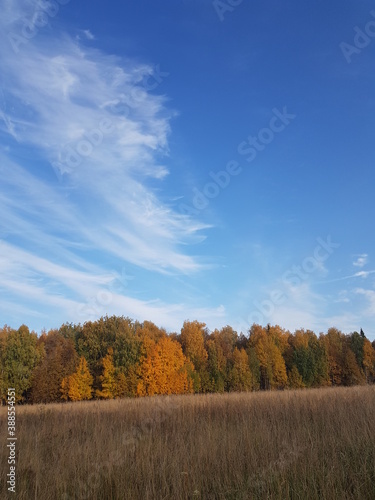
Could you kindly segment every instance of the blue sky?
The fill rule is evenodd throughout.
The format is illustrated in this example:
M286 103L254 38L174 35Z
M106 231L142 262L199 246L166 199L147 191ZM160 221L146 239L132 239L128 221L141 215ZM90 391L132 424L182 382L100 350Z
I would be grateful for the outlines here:
M150 321L177 332L185 319L204 321L211 330L229 324L243 332L254 322L277 324L287 329L309 328L318 333L334 325L347 333L362 327L369 339L375 339L374 191L375 115L375 5L369 1L325 2L212 0L110 2L1 0L0 70L0 270L0 322L17 328L22 322L38 332L69 322L81 323L112 313Z

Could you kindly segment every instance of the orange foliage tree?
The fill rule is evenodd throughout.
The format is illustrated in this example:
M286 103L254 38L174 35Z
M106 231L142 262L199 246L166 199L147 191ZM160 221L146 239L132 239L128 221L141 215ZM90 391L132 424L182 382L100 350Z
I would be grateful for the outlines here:
M38 340L44 354L40 363L35 369L32 376L32 384L31 399L33 403L47 403L59 401L61 398L61 384L63 379L72 374L76 370L78 362L78 356L72 339L66 339L57 330L52 330L47 334L43 334Z
M191 375L193 371L193 366L187 359L182 352L181 345L168 337L164 337L156 343L150 349L148 354L142 361L140 369L140 378L137 389L138 396L161 394L179 394L193 392L192 380Z

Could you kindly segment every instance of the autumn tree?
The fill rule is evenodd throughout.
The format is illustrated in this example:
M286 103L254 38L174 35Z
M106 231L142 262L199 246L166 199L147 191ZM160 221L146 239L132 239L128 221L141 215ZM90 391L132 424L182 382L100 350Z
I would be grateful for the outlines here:
M282 351L285 342L280 340L279 332L270 331L254 324L250 329L249 344L249 348L254 348L257 357L259 361L260 371L260 385L262 389L271 389L282 388L287 385L287 375L285 362L282 355Z
M102 360L102 373L99 377L100 383L100 388L96 390L96 396L100 398L107 399L115 398L117 394L117 386L116 373L115 368L113 364L113 349L109 348L106 356Z
M330 381L332 385L341 385L342 383L343 349L343 334L336 328L329 328L326 335L322 336L327 351L328 357L328 365L329 375Z
M62 399L67 400L75 401L88 400L92 398L92 388L93 378L90 373L86 359L82 356L80 359L78 367L75 373L67 377L62 380L61 387Z
M137 390L138 396L161 394L181 394L193 391L192 376L194 369L193 365L185 356L182 351L181 345L168 337L164 337L155 343L141 363L140 375L141 375Z
M261 381L261 376L260 363L258 358L256 354L256 349L253 347L248 345L246 350L248 354L249 364L249 366L251 374L253 390L258 390L260 389Z
M253 385L252 374L250 370L249 364L249 360L247 352L243 349L239 350L236 346L233 351L232 362L232 366L229 377L230 383L230 390L237 391L247 391L253 389Z
M361 349L362 340L358 334L349 336L345 335L336 328L330 328L325 335L321 337L326 347L328 355L328 363L329 375L332 385L353 385L365 382L365 377L363 371L357 362L363 362L363 346Z
M207 367L208 354L205 348L205 323L201 323L195 320L196 321L185 321L181 330L181 334L180 339L184 355L193 363L195 371L194 388L195 392L204 392L209 390L209 377Z
M366 382L375 382L375 347L373 347L370 341L365 337L363 345L363 360L362 364Z
M271 326L269 323L266 328L267 335L272 341L276 346L282 355L283 357L289 346L289 339L291 334L288 330L282 329L279 325Z
M351 348L350 338L345 337L343 341L342 358L342 384L346 386L357 385L365 382L365 378L363 373L358 365L355 355Z
M61 388L62 380L66 377L73 374L76 370L79 358L75 349L73 339L65 338L56 330L51 330L48 334L42 335L38 341L44 353L43 357L40 363L33 372L32 379L31 401L35 403L46 403L59 401L61 398Z
M211 386L214 381L213 390L214 388L223 386L224 390L230 390L230 373L233 367L233 353L236 346L240 351L241 347L238 343L238 334L233 328L228 325L219 330L217 328L206 337L205 345L208 356L208 370L211 380Z
M301 376L296 365L293 365L291 369L288 374L288 386L292 389L297 389L305 387L302 376Z
M146 357L152 350L157 343L162 339L167 337L167 334L165 330L158 327L153 323L149 321L145 321L139 325L136 331L136 335L139 340L141 344L140 352L142 357Z

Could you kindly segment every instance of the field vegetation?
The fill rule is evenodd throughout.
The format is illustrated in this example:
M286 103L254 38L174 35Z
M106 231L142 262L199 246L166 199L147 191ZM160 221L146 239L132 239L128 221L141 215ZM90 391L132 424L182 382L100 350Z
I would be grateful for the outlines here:
M25 500L122 499L136 500L237 499L375 499L375 386L367 386L214 394L161 396L29 405L18 405L16 409L17 451L16 498ZM1 446L1 471L8 470L6 446ZM1 436L6 437L6 409L1 407ZM7 498L6 477L3 471L0 486L0 497Z

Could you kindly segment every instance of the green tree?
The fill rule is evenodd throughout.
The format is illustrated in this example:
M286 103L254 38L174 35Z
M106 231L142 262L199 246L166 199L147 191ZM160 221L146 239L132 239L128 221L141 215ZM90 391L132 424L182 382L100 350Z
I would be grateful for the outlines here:
M79 356L84 356L88 363L90 371L94 378L94 390L100 389L100 376L102 372L102 360L107 354L109 348L112 348L114 353L114 362L117 367L122 366L125 372L127 370L137 355L137 342L135 338L135 332L137 325L128 318L113 316L109 317L105 316L94 322L86 322L76 333L76 345ZM132 345L132 339L134 339L134 345Z
M294 365L302 378L304 387L316 387L329 384L328 367L328 359L324 343L320 342L316 335L311 331L297 330L294 335L290 337L289 342L292 347L292 363L289 367L290 373Z
M207 363L210 380L210 390L214 392L224 392L225 388L227 365L227 360L224 355L221 345L217 342L215 338L211 338L206 341L206 348L208 355L208 361Z
M32 374L35 367L39 361L42 355L42 350L38 344L38 340L37 336L34 332L30 332L27 326L23 325L16 331L6 326L1 330L0 337L0 392L0 396L3 401L6 401L8 387L15 388L16 398L17 402L29 400L29 394L32 383Z
M356 359L356 361L359 367L363 367L363 362L364 354L363 350L365 338L362 330L361 328L361 333L356 332L356 331L351 334L350 337L350 347L354 354Z

